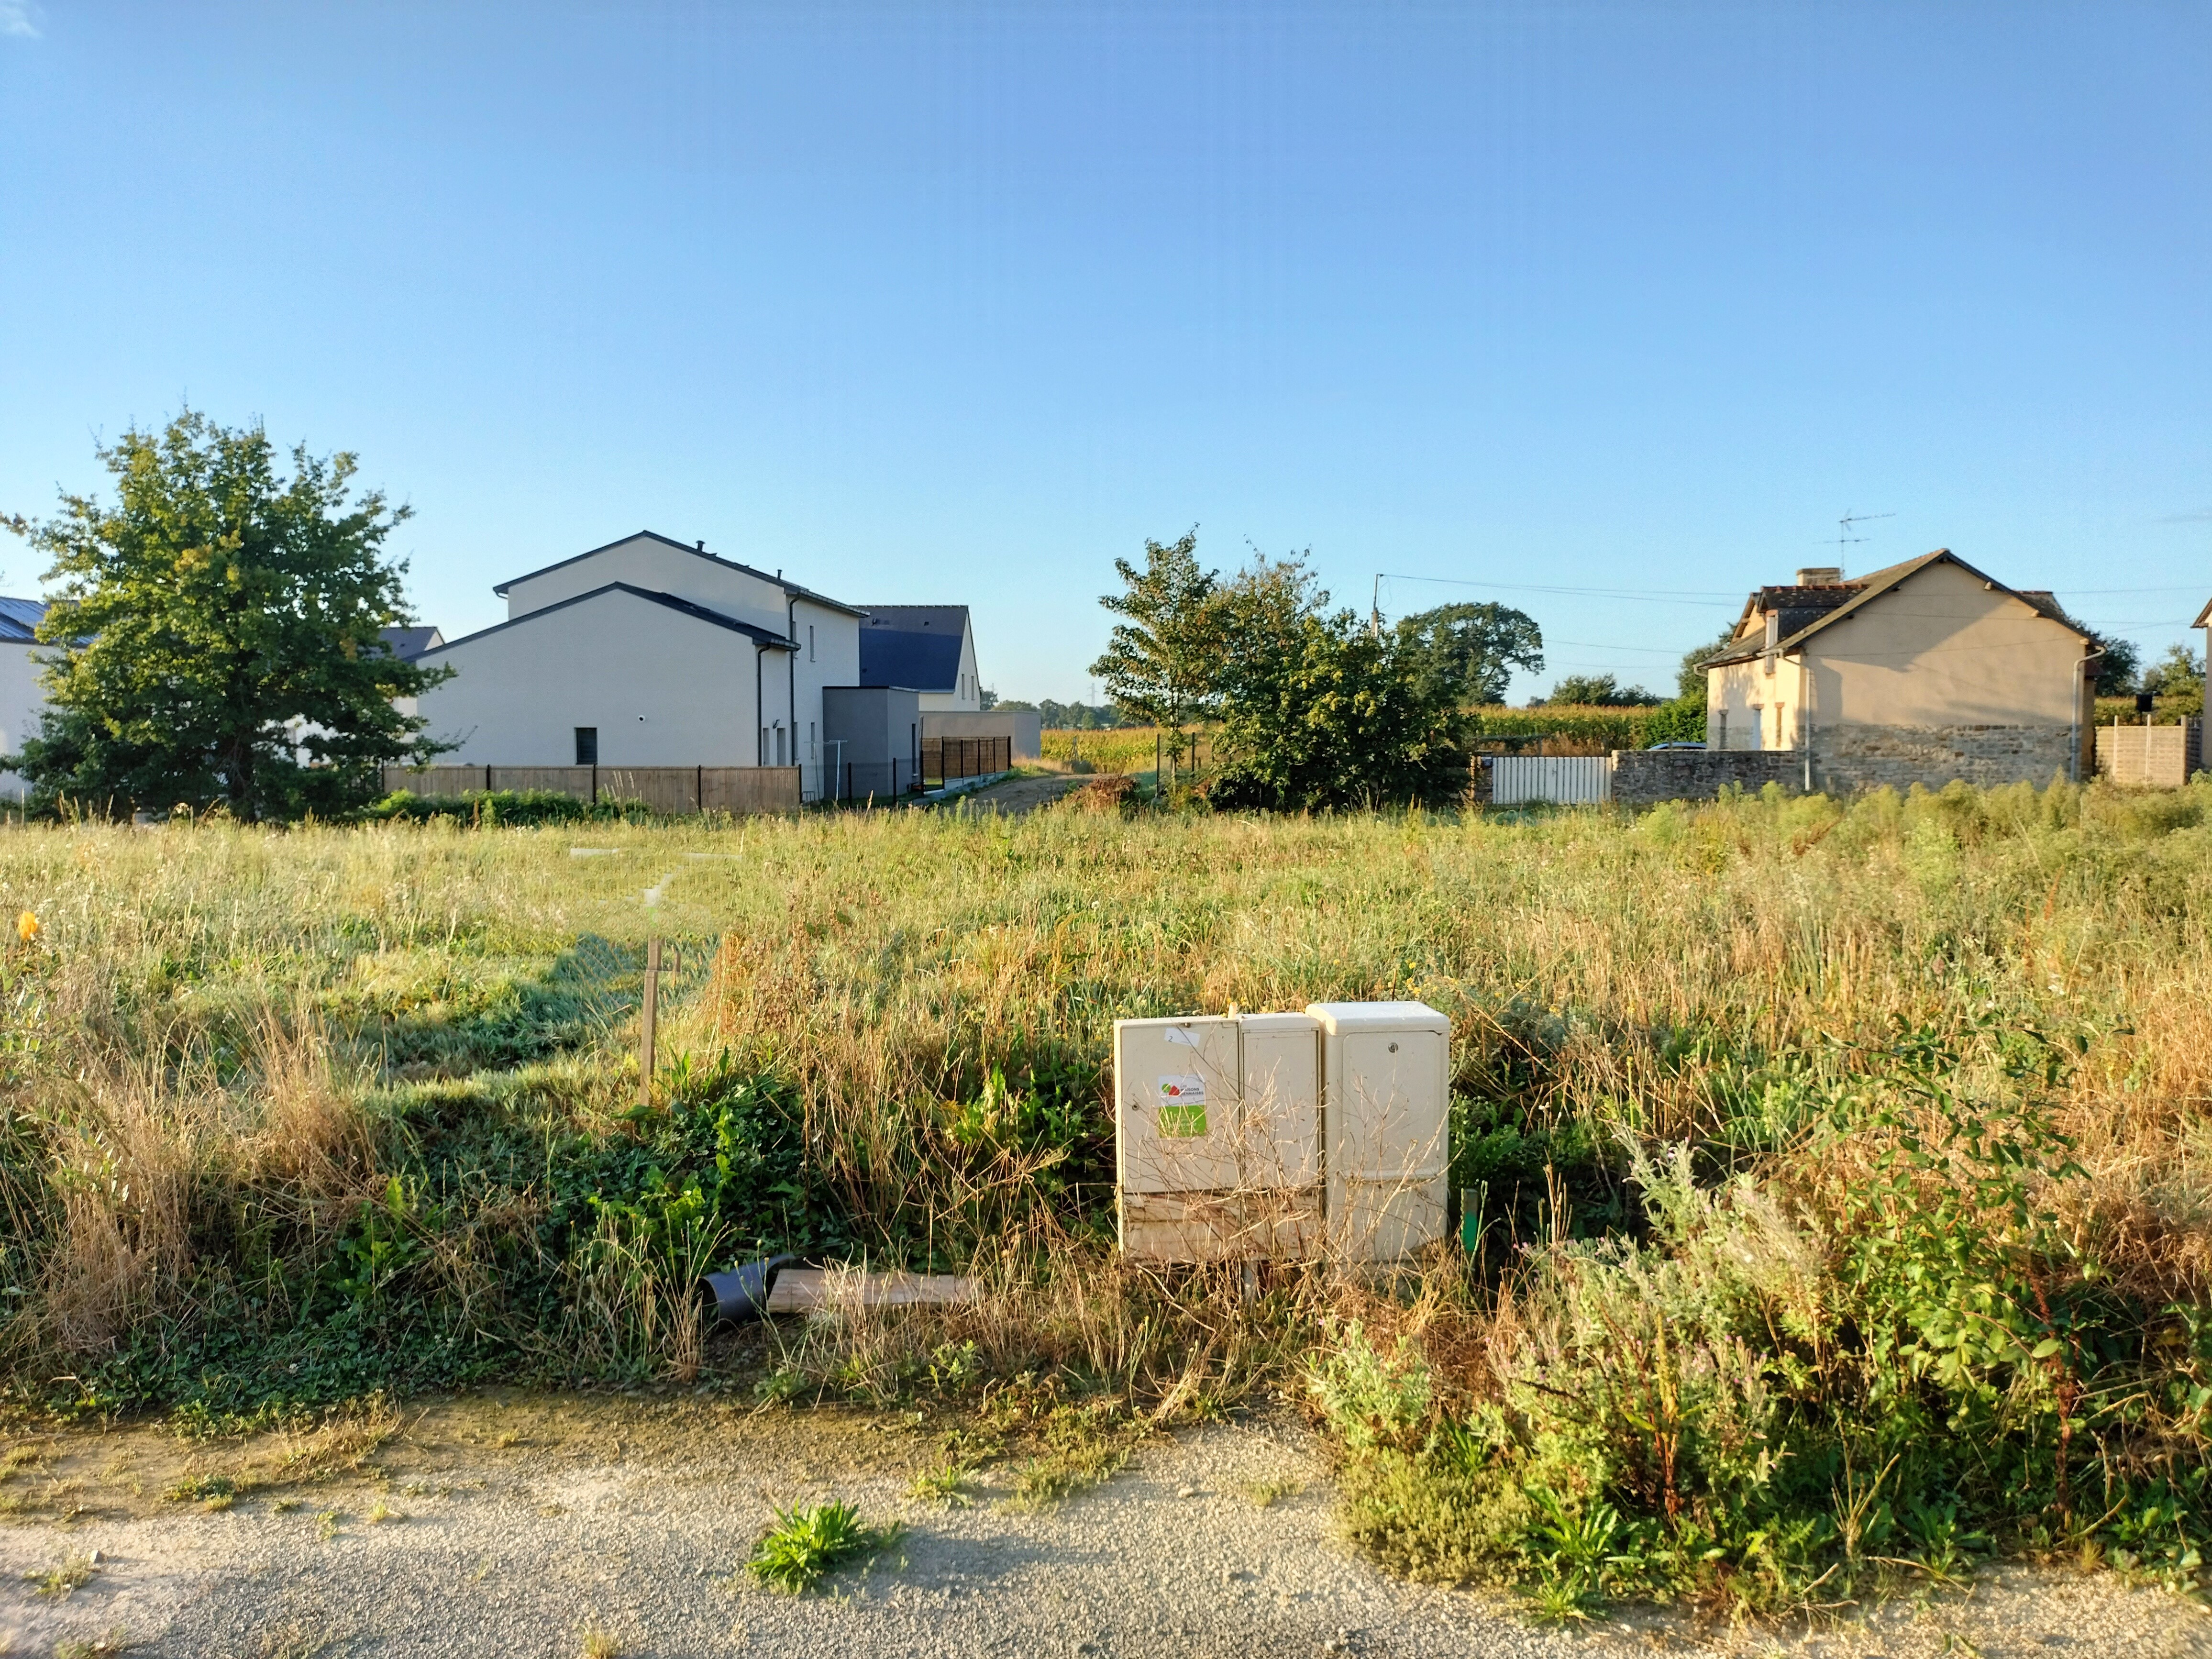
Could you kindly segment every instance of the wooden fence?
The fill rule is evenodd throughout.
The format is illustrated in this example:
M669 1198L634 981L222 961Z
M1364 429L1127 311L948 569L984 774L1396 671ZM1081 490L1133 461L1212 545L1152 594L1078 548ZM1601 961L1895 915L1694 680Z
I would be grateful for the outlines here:
M383 769L383 787L387 793L404 789L422 797L448 798L492 791L551 791L592 803L635 800L667 814L718 811L738 815L796 811L800 805L800 769L796 767L530 767L445 765L417 769L390 765Z
M925 783L932 780L939 784L968 778L992 775L1012 769L1012 738L1005 735L967 738L947 737L923 740L921 749L921 775Z
M2096 729L2095 761L2099 773L2119 785L2179 788L2203 766L2201 720L2185 719L2177 724L2100 726Z

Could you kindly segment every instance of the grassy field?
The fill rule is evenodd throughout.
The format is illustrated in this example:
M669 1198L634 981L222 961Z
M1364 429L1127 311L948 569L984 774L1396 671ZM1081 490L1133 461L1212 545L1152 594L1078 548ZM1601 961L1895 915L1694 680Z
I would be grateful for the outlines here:
M1337 1437L1357 1534L1404 1571L1517 1583L1554 1617L1623 1597L1692 1598L1753 1611L1824 1605L1960 1575L1993 1551L2094 1562L2187 1584L2212 1520L2205 1438L2212 1395L2212 787L2161 796L2076 788L1723 803L1647 812L1259 819L1053 810L1018 822L949 812L483 829L439 823L276 830L33 826L0 831L0 906L27 919L2 960L0 1364L17 1409L95 1416L152 1409L215 1430L362 1396L490 1379L679 1378L896 1401L1018 1400L1103 1468L1131 1429L1278 1393L1303 1400ZM1231 1274L1145 1274L1114 1264L1106 1076L1115 1018L1387 996L1423 998L1454 1017L1454 1188L1481 1190L1483 1243L1381 1289L1322 1272L1279 1276L1252 1295ZM767 1375L733 1378L690 1293L699 1271L775 1247L981 1273L981 1307L811 1326ZM635 1048L642 942L657 933L678 944L653 1106L638 1108Z

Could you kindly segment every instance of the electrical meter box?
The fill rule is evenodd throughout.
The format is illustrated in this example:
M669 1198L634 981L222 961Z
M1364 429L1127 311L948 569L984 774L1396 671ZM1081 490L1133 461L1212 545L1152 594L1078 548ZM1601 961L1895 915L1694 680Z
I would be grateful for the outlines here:
M1329 1247L1343 1259L1389 1261L1407 1255L1444 1235L1447 1214L1449 1021L1446 1016L1420 1002L1310 1004L1307 1012L1320 1025L1323 1069L1322 1143L1326 1174L1326 1211Z
M1203 1261L1303 1254L1319 1245L1321 1231L1320 1026L1308 1014L1277 1013L1118 1021L1115 1028L1115 1079L1121 1240L1129 1255L1164 1261Z

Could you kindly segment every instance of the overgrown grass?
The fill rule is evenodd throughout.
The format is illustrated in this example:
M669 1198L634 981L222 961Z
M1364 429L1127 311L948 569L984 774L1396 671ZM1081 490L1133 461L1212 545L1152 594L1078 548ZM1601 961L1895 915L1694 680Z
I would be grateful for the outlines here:
M957 1402L1035 1456L1109 1462L1121 1435L1292 1388L1341 1431L1362 1535L1408 1571L1523 1583L1559 1617L1614 1597L1682 1596L1754 1610L1821 1604L1954 1573L1989 1551L2095 1558L2182 1583L2206 1529L2212 1284L2212 787L2165 796L2057 787L1832 801L1753 798L1649 811L1273 820L1058 810L1015 822L953 813L472 830L451 818L337 829L28 827L0 831L0 911L32 910L41 928L0 960L2 1365L23 1403L94 1413L155 1407L214 1427L363 1395L477 1379L722 1376L691 1288L699 1272L765 1248L979 1273L977 1304L818 1320L768 1356L770 1393ZM1454 1017L1454 1188L1479 1194L1481 1248L1386 1296L1318 1275L1280 1277L1254 1297L1233 1273L1146 1273L1113 1262L1107 1046L1115 1017L1418 996ZM653 933L680 945L685 967L663 987L663 1072L641 1110L633 1058L641 944Z

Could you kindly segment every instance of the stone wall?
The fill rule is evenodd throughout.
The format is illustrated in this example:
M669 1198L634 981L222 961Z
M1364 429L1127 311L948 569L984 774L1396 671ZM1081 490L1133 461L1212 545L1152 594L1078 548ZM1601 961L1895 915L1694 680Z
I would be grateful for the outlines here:
M1668 749L1615 751L1612 795L1615 804L1638 809L1666 800L1712 799L1730 784L1755 793L1771 781L1790 793L1802 793L1804 777L1804 757L1801 752Z
M1813 744L1814 786L1826 793L1840 794L1886 787L1902 791L1917 783L1935 790L1956 779L1983 787L2024 781L2042 787L2055 775L2071 776L2077 735L2067 726L1889 726L1840 725L1815 730Z

